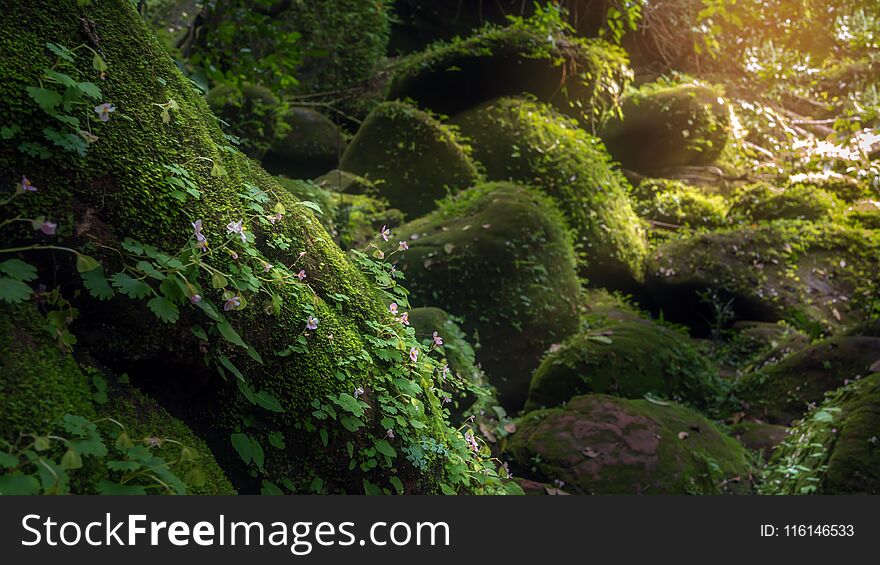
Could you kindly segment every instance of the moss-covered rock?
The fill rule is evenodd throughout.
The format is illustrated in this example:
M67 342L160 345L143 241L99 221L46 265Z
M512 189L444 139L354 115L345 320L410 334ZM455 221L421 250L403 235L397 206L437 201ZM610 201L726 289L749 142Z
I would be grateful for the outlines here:
M828 192L811 185L796 184L775 188L767 183L757 183L737 189L730 207L730 215L735 219L749 221L775 220L780 219L826 220L835 218L843 212L844 206L843 202Z
M561 215L547 198L531 191L508 183L489 183L464 192L444 202L438 210L425 217L401 226L392 239L408 241L409 250L394 256L405 275L413 305L433 304L461 318L464 331L479 338L477 358L498 392L503 406L510 410L519 409L525 400L531 374L544 350L576 331L578 286L570 240Z
M331 192L360 194L363 193L378 193L378 187L367 179L363 177L350 172L339 169L333 169L315 178L314 182L318 187Z
M733 369L734 374L747 373L778 362L809 345L810 339L805 333L784 322L773 323L744 320L735 322L724 337L721 347L720 356L715 361Z
M393 207L400 209L412 219L433 209L436 200L474 185L481 177L469 157L467 147L463 146L455 133L430 115L404 103L388 102L376 107L366 119L343 156L340 165L341 169L365 177L378 186L379 193ZM349 185L350 190L358 185Z
M718 89L699 83L674 84L664 81L645 85L630 92L623 98L622 109L623 117L610 120L600 133L611 155L626 168L641 172L647 172L670 167L711 163L719 156L727 141L729 120L728 109Z
M880 201L867 199L859 201L854 203L846 209L845 216L847 222L858 227L874 230L880 230Z
M742 422L731 426L731 434L745 446L749 450L760 453L764 461L769 461L772 455L774 448L785 440L789 433L789 428L784 426L755 422Z
M620 97L632 77L624 50L600 40L583 40L552 32L548 42L548 33L525 26L514 26L506 28L490 27L468 38L434 45L422 52L408 57L401 65L392 79L388 95L389 99L413 99L421 106L449 116L502 96L515 96L528 93L550 104L590 128L602 123L618 105Z
M656 228L655 232L663 233L659 230L679 227L704 228L720 227L725 224L728 205L723 197L677 180L655 179L645 179L633 189L632 194L634 202L633 208L640 217L650 222Z
M815 408L793 427L790 435L775 452L760 491L765 494L880 494L880 398L880 373L853 382L831 393L822 405Z
M69 352L59 348L47 329L48 321L30 305L12 307L0 306L0 369L0 394L3 400L3 409L0 413L0 450L6 441L14 445L22 434L65 436L63 417L70 415L101 424L104 444L110 446L122 427L132 441L149 447L152 455L162 458L171 472L186 483L186 492L190 494L221 495L235 493L226 475L218 465L210 449L184 424L169 414L151 399L131 386L114 382L108 387L108 377L92 366L78 363ZM100 481L114 474L107 464L110 459L124 458L123 454L115 452L106 457L93 459L86 456L87 465L69 470L67 481L80 493L98 493ZM59 461L54 450L67 447L53 446L44 456L51 461ZM187 449L187 457L180 457L183 448ZM101 383L101 388L93 388L93 383Z
M532 377L525 411L563 404L574 396L590 393L604 393L629 398L640 398L648 394L704 408L714 405L721 391L717 370L687 337L672 329L654 323L622 322L603 328L592 329L569 338L558 347L551 349Z
M308 108L293 107L284 114L283 120L287 126L287 135L275 142L262 159L263 166L273 174L302 179L314 178L337 166L340 157L345 149L347 142L342 132L334 122L319 112Z
M313 414L317 406L361 388L386 391L391 399L405 394L379 377L388 373L414 375L402 359L364 355L377 347L368 339L393 322L378 290L345 256L309 210L245 155L232 149L206 104L167 55L129 1L115 0L85 5L68 0L50 4L17 3L9 5L0 24L0 39L5 55L0 61L1 123L22 126L11 138L0 141L0 171L8 188L27 176L39 190L13 201L10 214L58 220L54 243L90 254L110 275L121 268L120 253L133 267L139 255L124 239L140 241L153 256L164 257L193 249L192 223L199 220L210 247L201 258L214 270L226 273L263 273L265 265L296 265L306 271L308 284L270 284L277 301L275 309L248 284L239 286L244 308L223 313L223 291L206 271L187 279L202 299L196 306L181 292L162 302L168 324L158 319L144 301L103 290L103 301L94 300L83 286L72 254L40 252L21 255L41 268L36 283L58 284L79 313L74 331L82 348L115 374L127 373L138 386L143 379L165 379L149 392L164 406L183 406L175 415L195 430L197 421L210 422L205 437L220 459L240 467L226 469L231 476L253 475L287 491L304 492L320 477L325 492L363 492L366 482L392 490L390 463L378 460L350 468L349 440L358 458L387 430L380 425L383 409L376 396L357 434L335 421L318 422ZM475 460L462 436L445 422L440 400L430 393L431 372L419 378L430 384L421 393L409 388L406 426L395 429L393 473L408 492L439 492L439 482L455 483L439 454L454 451L466 465ZM61 58L45 44L99 47L82 26L86 20L97 33L106 76L93 68L94 55L82 47L63 68L79 80L100 84L101 99L116 108L100 125L90 103L71 110L84 126L87 114L98 137L81 156L50 144L41 134L50 125L61 127L28 96L26 87L39 85L43 71ZM229 440L232 434L245 432L266 457L246 469ZM248 217L249 251L236 257L222 249L239 241L229 238L227 225ZM171 166L184 167L200 195L178 198L180 190L166 181ZM4 225L2 239L14 245L40 243L30 225ZM227 364L234 366L253 393L262 392L262 407L243 393ZM304 332L309 315L321 321L315 331ZM284 448L268 447L283 434ZM278 203L284 211L279 219L272 211ZM217 378L222 367L229 380ZM202 309L213 304L213 316Z
M615 169L601 142L544 104L526 99L502 98L460 115L453 120L474 143L474 157L485 166L488 178L495 180L512 180L539 188L557 202L576 236L576 249L581 257L581 271L595 284L612 288L628 288L641 279L646 246L642 227L627 198L626 192L628 185L621 173Z
M709 421L695 411L674 404L624 399L603 395L586 395L573 398L564 407L531 412L517 421L518 431L510 437L507 452L514 474L539 481L551 482L574 494L709 494L750 492L750 462L743 447L722 433Z
M212 111L220 118L228 124L229 132L240 139L240 149L251 158L261 159L267 151L282 139L289 127L282 119L284 114L283 107L278 98L268 89L257 85L245 84L240 87L225 85L215 87L207 93L206 100Z
M705 329L705 320L715 320L714 308L732 299L730 317L734 319L769 321L787 320L812 333L827 328L842 328L864 319L874 293L871 282L880 264L880 238L875 232L826 223L819 224L800 221L778 221L771 224L705 233L659 245L648 264L647 285L652 296L668 318Z
M789 356L780 362L745 376L735 387L736 397L743 402L743 410L750 415L772 423L787 425L799 418L812 406L820 402L827 393L855 379L866 376L878 368L871 369L880 358L880 338L860 336L837 336L819 342Z

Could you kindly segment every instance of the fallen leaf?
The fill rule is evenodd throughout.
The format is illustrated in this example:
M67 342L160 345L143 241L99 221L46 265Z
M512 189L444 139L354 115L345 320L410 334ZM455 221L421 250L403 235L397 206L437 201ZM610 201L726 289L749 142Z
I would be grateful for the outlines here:
M878 359L869 367L869 371L873 373L874 372L880 372L880 359Z
M680 440L685 440L690 437L688 436L691 435L687 432L681 431L683 432L679 432L678 436Z

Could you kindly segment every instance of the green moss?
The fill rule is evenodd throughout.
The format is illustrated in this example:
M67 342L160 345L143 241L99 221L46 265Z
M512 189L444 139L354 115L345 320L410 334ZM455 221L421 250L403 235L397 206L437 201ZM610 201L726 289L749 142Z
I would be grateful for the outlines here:
M749 450L760 454L763 461L768 461L772 455L774 448L785 440L789 433L789 428L783 426L756 422L742 422L731 426L731 434Z
M874 293L872 281L880 263L880 237L874 232L828 223L813 223L801 221L778 221L771 224L699 234L660 245L649 263L647 284L652 295L670 319L697 324L700 317L712 319L700 294L707 289L714 291L721 300L733 299L732 308L735 319L766 321L788 320L803 329L842 328L864 319Z
M368 179L376 185L379 195L388 201L390 205L403 211L411 219L434 209L436 200L474 185L481 177L468 155L469 149L462 144L456 133L430 115L404 103L388 102L376 107L366 119L343 156L339 168Z
M628 398L639 398L648 394L704 408L715 404L721 391L716 369L696 347L688 341L688 337L673 330L645 320L644 322L620 322L604 328L596 328L569 338L547 355L532 377L525 411L563 404L574 396L590 393L606 393Z
M710 164L719 156L727 143L729 120L728 108L717 88L697 82L678 84L661 81L647 84L636 90L631 91L623 98L622 109L623 117L609 121L600 134L612 156L626 168L641 172L654 171L677 166Z
M336 167L340 157L346 147L347 141L343 133L334 122L317 111L302 107L293 107L284 114L283 119L288 129L287 135L274 143L261 161L264 167L271 173L301 179L317 177Z
M646 247L642 228L626 196L627 182L621 173L615 169L601 141L582 130L575 123L540 103L525 99L505 98L474 109L454 119L464 134L473 140L475 158L485 166L488 178L495 180L512 180L536 187L556 201L576 235L576 249L580 257L581 271L595 284L612 288L626 287L641 279Z
M789 436L776 451L765 476L760 492L767 494L880 494L880 433L880 373L855 381L829 394L824 403L813 410L794 426Z
M462 327L469 334L477 336L480 346L477 357L492 383L498 390L502 404L509 409L519 409L524 401L531 373L546 348L573 333L578 324L576 305L579 287L575 272L572 248L561 215L546 197L509 183L489 183L461 193L456 197L444 201L436 212L400 227L392 239L409 241L410 250L394 256L405 275L413 305L434 305L462 318Z
M82 374L79 367L70 355L62 352L52 341L46 322L32 306L28 305L13 308L0 306L0 394L4 407L0 414L0 439L14 442L20 433L39 433L44 434L56 429L58 421L66 414L80 415L87 418L94 418L89 382Z
M206 100L212 111L229 125L229 132L241 140L241 150L250 157L259 159L282 138L289 129L289 125L282 120L284 107L275 95L268 89L254 85L246 84L239 87L223 85L214 88L206 94Z
M736 192L731 205L730 214L733 218L748 221L787 219L822 220L833 219L843 213L844 203L831 194L812 185L794 184L777 189L766 183L757 183L740 188Z
M632 192L634 203L633 208L640 217L653 223L655 230L651 233L663 233L663 229L673 227L710 228L725 225L728 205L722 196L709 193L702 189L680 181L661 179L644 179Z
M509 458L515 474L539 481L553 481L561 488L574 494L710 494L750 492L750 462L744 449L734 440L724 435L709 421L695 411L674 404L625 399L595 394L572 398L564 408L554 408L531 412L517 421L517 432L511 436L505 455Z
M568 37L557 33L548 41L547 33L521 26L506 28L489 27L468 38L435 44L424 51L406 58L396 71L389 89L389 99L413 99L421 106L450 116L498 97L529 93L559 109L589 128L599 125L618 107L619 97L632 78L625 51L598 39L587 40Z
M247 183L258 187L283 204L287 212L282 222L249 225L262 259L275 265L296 263L308 272L310 291L299 285L276 288L283 305L279 316L267 315L258 299L246 292L250 307L227 315L230 322L264 359L262 365L240 349L217 337L207 344L213 359L223 354L243 372L255 390L265 390L277 396L285 411L279 414L259 409L244 399L234 383L218 383L216 368L206 365L190 326L212 324L199 310L182 304L182 320L172 327L157 321L142 302L118 297L106 303L88 302L69 254L57 254L51 281L81 292L74 305L83 308L75 330L86 350L117 373L160 375L183 393L185 383L211 383L214 401L208 417L224 451L216 456L225 462L238 460L227 439L249 417L251 435L267 447L269 432L284 432L287 449L266 450L265 477L278 483L290 477L292 489L305 491L314 477L321 476L328 492L362 492L364 476L387 482L382 470L349 471L346 441L353 435L340 426L328 426L329 445L323 444L317 431L304 427L314 409L311 402L371 384L373 376L388 369L388 361L364 362L365 333L373 335L375 322L388 322L388 313L373 285L347 259L309 210L241 152L232 151L205 103L165 53L129 1L115 0L82 6L69 0L50 4L11 4L0 27L0 42L6 55L0 62L0 93L6 101L0 109L0 123L21 125L20 134L1 142L0 168L16 179L26 174L40 190L30 198L17 198L13 212L29 218L42 215L59 221L57 243L88 251L110 271L119 265L115 249L126 236L172 253L187 244L193 220L201 219L209 242L226 238L226 225L248 215L247 203L238 196ZM108 72L102 81L85 49L77 51L78 79L99 82L104 99L118 108L82 159L58 149L45 161L16 150L23 141L42 142L40 134L49 119L26 94L26 87L39 84L39 74L56 59L45 47L48 41L74 48L84 41L81 18L95 23ZM450 445L455 433L441 420L439 399L425 398L424 429L401 448L421 448L422 441L441 446ZM418 471L402 457L397 471L412 492L436 492L443 461L429 453ZM185 165L202 194L183 203L172 196L163 165ZM287 348L301 333L310 313L322 321L319 330L311 335L308 350L281 357L274 354ZM32 243L34 230L7 226L2 234L5 241ZM204 296L217 303L223 298L206 277L193 283L205 289ZM227 272L237 263L217 256L214 267ZM177 102L166 124L158 105ZM186 424L207 416L190 412L179 415ZM213 175L207 158L222 166L226 175ZM269 245L272 239L284 235L290 246ZM366 428L384 434L377 421L369 421ZM229 469L230 475L244 475L241 469Z
M793 420L800 418L809 408L822 400L825 394L857 378L870 374L869 368L880 358L880 338L859 336L837 336L817 343L789 356L779 363L766 367L761 371L748 374L736 385L735 394L744 404L744 412L765 421L787 425Z
M845 213L846 222L857 227L874 230L880 230L880 201L874 200L861 200L848 207Z

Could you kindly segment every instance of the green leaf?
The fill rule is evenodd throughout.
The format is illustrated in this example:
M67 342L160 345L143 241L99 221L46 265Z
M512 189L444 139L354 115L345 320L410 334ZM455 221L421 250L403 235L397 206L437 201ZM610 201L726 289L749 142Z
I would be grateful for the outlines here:
M78 469L83 466L82 458L78 452L71 447L67 449L61 460L61 468L67 470Z
M95 53L93 58L92 65L94 69L100 72L106 71L108 67L102 57L97 53Z
M283 495L283 491L279 487L273 483L269 481L264 479L262 482L261 495L278 496Z
M362 479L365 494L370 496L383 495L383 493L381 489L366 479Z
M30 296L33 290L28 286L20 281L5 277L0 277L0 300L9 304L26 301Z
M179 318L179 309L175 304L166 298L162 297L153 297L147 304L151 311L162 321L171 324L175 323Z
M40 490L40 483L35 477L23 475L20 471L11 474L0 476L0 495L32 495L39 494Z
M76 86L76 81L67 74L56 71L49 69L44 70L44 75L53 81L57 83L61 84L66 87Z
M217 324L217 328L221 335L228 341L243 348L247 349L247 345L231 325L225 319Z
M78 273L84 273L100 267L100 263L90 256L77 253L76 266Z
M106 279L103 267L98 268L90 270L86 272L81 273L81 277L84 285L89 291L92 296L100 300L110 300L115 294L113 290Z
M102 93L99 87L93 83L89 82L80 82L76 85L82 93L94 99L98 100L102 100Z
M134 278L123 272L118 272L111 276L111 280L114 286L122 293L134 299L142 299L152 294L152 288L141 280Z
M262 407L270 411L278 413L285 412L278 399L268 391L262 390L254 395L257 404Z
M53 90L52 90L30 86L26 88L26 90L29 96L45 111L51 111L60 104L63 98L61 94Z
M0 264L0 272L4 273L13 279L20 281L31 281L37 278L37 269L32 265L18 259L10 259L1 263Z
M401 480L396 476L392 476L389 480L392 485L395 489L398 494L404 494L404 487Z
M212 288L219 289L225 288L227 286L228 282L225 276L219 273L213 271L211 278L211 284Z
M587 338L593 341L604 344L612 344L613 342L609 337L601 335L591 335Z
M819 422L833 422L834 418L832 414L825 410L818 410L812 417L814 421Z
M325 447L327 447L329 440L329 435L326 429L322 428L319 432L320 437L323 445Z
M391 458L395 458L397 454L393 447L392 447L388 441L383 439L375 442L375 447L377 451Z
M250 440L246 434L240 433L233 433L231 436L231 442L234 448L246 465L251 462L253 454Z
M204 473L201 469L197 467L192 467L187 473L184 477L184 481L189 485L193 487L203 487L206 483L206 478Z
M250 443L252 451L252 457L253 461L261 472L264 470L264 452L260 444L257 440L253 438L249 438Z
M268 438L270 445L278 449L285 449L286 446L282 432L278 431L268 433ZM2 458L3 453L0 453L0 458ZM2 465L2 459L0 459L0 465Z
M311 201L304 200L299 203L321 215L323 215L323 211L320 206L316 203Z
M504 487L507 494L512 495L517 495L521 496L526 494L525 493L522 488L519 484L513 481L509 481L504 483Z
M51 51L57 56L69 62L74 62L75 60L73 52L71 50L64 46L52 43L46 43L46 47Z

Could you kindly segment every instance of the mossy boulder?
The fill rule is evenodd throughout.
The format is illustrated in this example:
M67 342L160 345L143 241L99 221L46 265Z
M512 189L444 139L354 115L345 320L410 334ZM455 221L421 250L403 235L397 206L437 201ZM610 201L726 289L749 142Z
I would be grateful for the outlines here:
M807 334L785 322L772 323L743 320L735 322L725 334L721 350L721 358L716 361L729 366L737 373L754 371L779 362L788 356L808 346L811 340Z
M581 271L596 285L628 290L641 280L646 248L643 229L627 198L628 183L612 163L601 141L579 128L576 123L543 104L532 100L516 98L502 98L471 110L453 119L464 135L474 141L474 157L485 167L488 178L492 180L511 180L536 187L555 200L576 236L576 248L580 257Z
M622 101L622 118L611 119L599 133L612 156L626 168L641 172L648 172L672 167L712 163L722 152L728 140L729 116L727 105L716 88L699 83L676 84L663 81L645 85L628 93Z
M645 179L632 190L633 207L637 214L651 224L655 232L683 227L694 228L710 228L723 226L726 222L728 204L722 196L710 193L703 189L677 180L657 179Z
M186 483L186 492L190 494L219 495L235 494L233 487L204 441L195 435L189 427L169 414L151 399L130 385L120 383L89 364L77 362L72 355L52 339L46 318L30 305L12 307L0 306L0 369L0 395L3 399L3 410L0 414L0 451L6 443L15 444L21 434L65 436L63 418L70 415L99 425L105 445L111 448L122 427L133 443L147 446L152 455L162 458L171 472ZM121 452L114 452L103 458L84 457L86 465L78 469L70 469L63 481L81 493L97 493L100 481L117 476L107 465L108 460L125 457ZM54 464L58 462L66 446L54 445L42 455ZM187 449L187 458L180 457L183 448ZM43 487L47 492L53 488L44 483Z
M789 356L780 362L744 376L736 385L735 395L743 404L743 409L747 414L771 423L787 425L799 418L812 406L821 402L825 394L851 381L865 376L880 369L880 338L863 336L837 336L819 342Z
M855 381L829 394L823 404L815 408L794 426L789 436L776 451L765 474L761 490L762 494L880 494L880 398L880 373Z
M313 179L314 183L319 187L330 192L359 194L362 193L378 193L378 188L367 179L363 177L350 172L339 169L333 169Z
M450 116L501 96L515 96L528 93L573 117L589 128L604 122L618 105L620 97L632 78L624 50L598 39L584 40L553 32L549 38L547 33L525 26L513 26L506 28L490 27L468 38L433 45L424 51L405 58L393 77L388 92L388 99L413 99L419 106Z
M880 230L880 201L876 200L862 200L854 203L846 209L845 216L847 222L855 226L873 230Z
M240 87L229 85L220 85L210 90L205 97L213 113L227 123L230 133L239 138L241 150L250 157L257 159L263 158L266 152L282 139L289 127L283 120L283 106L279 99L268 89L257 85L245 84Z
M316 177L337 166L340 157L345 149L347 141L344 134L333 121L317 111L302 107L293 107L284 114L283 120L287 127L286 135L274 143L262 159L262 164L271 174L303 179Z
M474 185L479 180L480 175L469 157L467 149L455 133L429 114L401 102L387 102L376 107L367 118L342 157L340 168L368 179L378 187L378 192L391 206L401 210L412 219L433 209L436 200ZM350 190L357 185L349 185Z
M629 398L640 398L646 395L670 399L702 408L714 405L721 391L717 370L700 350L678 331L648 322L622 322L603 328L596 328L573 336L549 352L533 375L529 389L529 395L524 410L529 411L563 404L574 396L590 393L604 393Z
M157 378L165 381L149 389L151 396L193 429L206 429L205 438L233 476L248 477L234 486L252 493L260 488L304 493L320 477L324 492L364 492L366 479L378 488L394 490L390 477L398 477L406 492L439 493L440 483L457 485L440 453L454 452L466 466L477 461L462 436L445 421L440 399L430 394L431 371L416 376L417 367L404 364L405 353L394 350L384 357L363 354L377 348L370 338L394 323L378 289L346 257L308 208L241 152L234 151L206 105L148 29L130 1L112 0L84 5L74 2L9 4L0 27L0 42L3 46L0 123L21 125L16 135L1 141L0 164L6 188L16 186L25 175L39 191L18 197L8 206L10 215L51 218L59 224L51 242L92 256L107 276L136 265L142 252L166 259L195 250L192 224L199 220L210 247L198 258L226 276L226 291L242 272L264 273L265 265L297 266L308 273L304 284L266 284L276 299L274 307L249 284L240 284L241 308L224 311L223 283L205 272L193 273L188 282L201 298L198 303L146 276L155 293L171 292L160 305L164 321L155 316L156 305L103 286L98 301L82 281L72 253L39 251L20 255L40 269L34 284L58 285L79 314L72 330L79 340L76 347L115 374L127 373L135 386ZM100 84L100 99L116 108L107 121L99 124L91 103L72 110L83 125L88 114L98 137L80 156L41 137L47 126L61 127L27 93L27 87L40 84L42 73L62 58L45 47L48 42L73 48L85 43L99 49L107 67L103 79L87 49L76 50L65 70L82 81ZM357 457L388 430L381 426L383 408L378 390L391 398L407 397L407 417L389 442L399 457L351 467L348 442L357 443ZM315 408L360 387L370 390L370 407L357 434L335 421L318 422ZM14 246L46 242L27 224L3 226L2 239ZM179 188L168 184L168 167L184 167L199 194L178 199ZM238 456L230 440L237 433L247 433L253 453L259 443L266 458L248 461ZM234 256L223 245L239 245L226 226L247 218L248 243ZM410 387L406 394L383 376L391 371L430 384L421 393ZM239 388L242 380L258 398L264 403L259 406ZM83 29L84 20L99 34L100 47ZM309 315L320 321L316 330L305 332ZM419 447L427 443L437 448L429 452ZM167 121L157 103L169 111ZM228 380L217 377L222 367Z
M708 232L661 244L655 251L647 269L647 286L653 298L668 318L707 330L706 320L715 320L714 308L731 300L729 320L777 321L787 320L812 333L828 329L840 329L864 319L874 293L871 282L880 264L880 239L876 232L828 223L814 223L802 221L778 221L771 224Z
M660 403L594 394L574 397L563 407L532 412L517 420L517 432L510 437L506 453L515 475L554 484L573 494L710 494L750 492L750 461L742 445L722 433L708 420L697 412L672 403Z
M525 400L532 371L547 348L574 333L578 325L577 302L579 288L571 243L561 215L547 197L510 183L488 183L462 193L444 202L436 212L400 227L392 237L395 249L398 239L408 242L409 250L393 256L403 273L414 305L435 305L462 319L462 327L467 334L478 336L477 359L498 391L502 405L509 410L519 409Z
M784 441L789 433L789 428L784 426L769 424L758 422L742 422L731 426L731 432L732 436L742 443L745 447L751 451L759 453L765 462L770 460L774 449Z
M816 221L834 219L844 211L844 203L830 193L811 185L795 184L776 188L767 183L757 183L737 189L730 207L730 215L735 219L751 222L758 221L769 221L781 219L799 219Z

